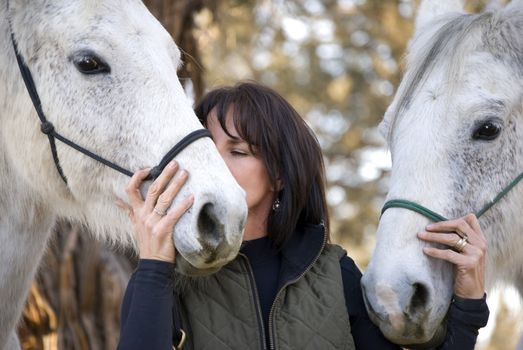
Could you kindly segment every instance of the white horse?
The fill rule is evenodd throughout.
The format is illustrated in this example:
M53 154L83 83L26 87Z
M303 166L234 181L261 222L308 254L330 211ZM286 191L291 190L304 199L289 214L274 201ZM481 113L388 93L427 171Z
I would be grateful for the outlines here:
M387 200L404 199L418 203L448 218L455 218L481 209L518 176L523 170L523 1L514 1L503 8L490 9L478 14L466 14L459 0L426 0L421 3L416 20L415 34L409 46L406 73L397 93L380 126L382 133L388 137L393 163ZM371 317L390 340L402 344L426 343L439 333L451 300L453 276L452 265L426 257L421 250L424 245L415 235L430 222L426 217L404 208L390 208L383 213L378 227L376 248L362 281L368 309ZM480 222L488 241L487 274L487 289L499 281L513 283L523 295L523 184L519 183L481 217Z
M53 160L48 137L40 132L40 123L20 75L11 38L12 32L20 53L31 72L46 116L60 134L131 171L157 164L164 154L181 138L201 127L177 78L177 68L180 64L180 52L168 34L139 0L0 0L0 349L18 348L14 329L55 219L59 215L83 222L93 229L97 237L121 245L134 245L129 220L114 204L117 198L126 198L124 189L129 178L57 141L57 155L66 183L61 177ZM202 138L189 145L177 158L182 168L189 169L190 179L177 200L191 193L195 196L194 205L178 224L173 236L178 250L177 268L188 273L200 273L216 270L235 256L241 243L243 227L247 212L244 193L235 181L209 138Z

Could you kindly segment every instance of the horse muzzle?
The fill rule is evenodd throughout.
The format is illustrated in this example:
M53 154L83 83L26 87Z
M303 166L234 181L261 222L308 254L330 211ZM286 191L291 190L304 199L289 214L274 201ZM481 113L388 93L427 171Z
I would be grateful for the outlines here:
M240 248L243 237L243 228L245 223L247 211L246 205L243 200L236 203L227 202L224 197L219 198L214 194L201 194L189 212L184 215L175 227L174 234L175 245L178 252L177 257L176 269L184 275L195 276L210 274L218 270L230 261L235 258ZM183 220L187 220L184 224Z
M420 281L389 284L382 282L375 283L371 276L364 276L362 282L363 296L370 318L380 329L387 339L408 348L427 348L436 346L444 342L446 331L445 315L449 305L439 305L435 300L435 292L428 283L424 283Z

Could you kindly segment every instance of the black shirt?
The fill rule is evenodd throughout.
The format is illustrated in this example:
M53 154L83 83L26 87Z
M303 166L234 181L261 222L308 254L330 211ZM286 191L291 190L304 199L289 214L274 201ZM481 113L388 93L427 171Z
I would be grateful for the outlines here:
M279 275L281 264L281 255L268 237L263 237L257 239L243 242L240 252L247 257L254 276L259 302L263 317L266 343L267 348L269 348L269 332L268 323L270 310L278 289Z

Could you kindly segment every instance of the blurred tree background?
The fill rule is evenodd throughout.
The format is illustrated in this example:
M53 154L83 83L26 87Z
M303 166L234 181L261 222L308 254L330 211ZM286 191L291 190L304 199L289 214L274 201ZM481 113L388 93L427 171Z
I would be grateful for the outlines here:
M361 268L365 268L373 248L379 212L388 187L389 154L377 126L398 85L402 70L402 56L412 32L416 1L412 0L215 0L147 0L146 4L169 31L182 50L185 63L179 75L189 94L197 100L207 89L245 79L253 79L274 88L292 103L317 134L325 154L333 240L343 245ZM119 305L133 263L132 259L88 239L81 228L61 221L57 226L57 234L32 292L20 331L26 349L114 349L118 338ZM509 310L500 298L500 313L490 317L498 320L495 336L482 342L481 349L514 349L517 330L521 328L522 316ZM469 9L480 10L487 1L470 1Z

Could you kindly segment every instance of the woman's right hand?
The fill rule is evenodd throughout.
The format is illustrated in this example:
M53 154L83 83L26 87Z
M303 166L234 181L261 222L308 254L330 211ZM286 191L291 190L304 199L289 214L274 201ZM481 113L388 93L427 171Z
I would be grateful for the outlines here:
M450 262L454 265L455 274L454 281L454 294L459 297L467 299L480 299L484 297L485 291L485 270L487 251L487 242L477 218L473 213L458 219L433 223L427 226L425 231L418 233L418 237L427 242L438 243L447 246L447 248L439 248L427 246L423 248L424 253L432 257ZM464 242L459 249L456 249L457 243Z
M194 198L191 194L175 206L170 208L173 200L188 178L188 172L180 169L176 162L172 161L163 171L159 177L152 183L144 201L139 189L143 181L149 173L150 169L138 170L130 180L126 189L130 205L120 200L117 205L127 211L132 221L134 229L134 235L138 246L140 259L154 259L173 263L175 259L175 248L172 234L175 225L183 214L192 206Z

